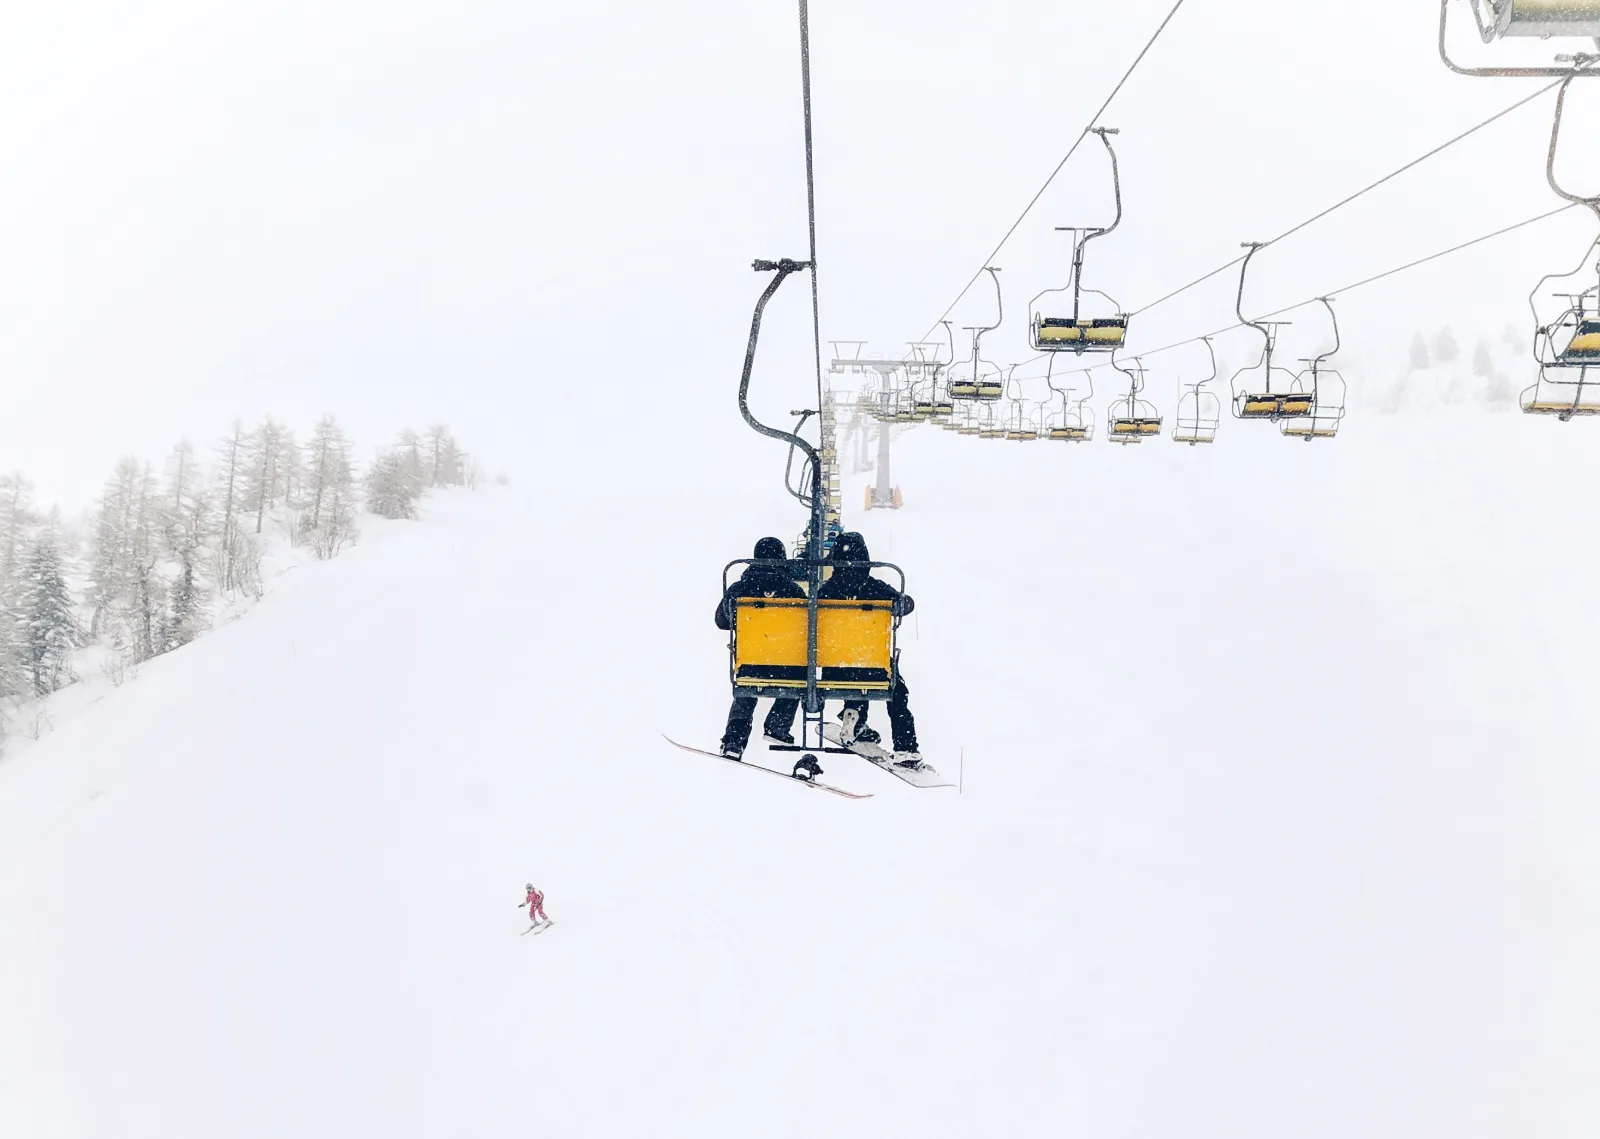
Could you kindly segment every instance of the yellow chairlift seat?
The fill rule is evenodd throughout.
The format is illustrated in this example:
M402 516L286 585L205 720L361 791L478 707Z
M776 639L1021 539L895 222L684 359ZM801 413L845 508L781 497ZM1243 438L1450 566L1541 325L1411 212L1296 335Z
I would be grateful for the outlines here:
M1178 428L1175 432L1173 437L1175 442L1191 444L1209 444L1215 441L1215 432L1210 430Z
M1282 433L1285 437L1308 439L1335 438L1337 434L1337 426L1320 426L1313 423L1298 423L1296 424L1285 424L1282 429Z
M1266 393L1245 393L1238 398L1239 417L1249 419L1275 419L1310 415L1315 403L1312 393Z
M1041 345L1054 345L1111 348L1119 347L1126 341L1127 317L1106 318L1073 320L1069 318L1041 318L1036 329L1036 340Z
M1050 428L1049 439L1059 441L1086 441L1088 434L1087 427L1068 426Z
M1134 416L1128 417L1113 417L1109 420L1108 431L1113 437L1146 437L1160 434L1163 420L1159 417Z
M1573 338L1553 363L1557 366L1577 367L1595 365L1600 365L1600 319L1586 319L1581 321Z
M1004 433L1002 429L996 428L980 428L978 431L979 438L989 440L1004 438Z
M1573 416L1586 416L1600 414L1600 403L1584 403L1571 400L1557 400L1544 397L1532 400L1525 400L1522 404L1522 410L1529 414L1556 415L1565 418ZM1600 397L1600 389L1595 393Z
M818 603L816 657L818 690L831 698L868 699L887 698L893 683L894 621L891 601L850 601L822 600ZM757 598L736 601L732 655L733 682L736 695L790 695L807 687L808 601L800 598Z

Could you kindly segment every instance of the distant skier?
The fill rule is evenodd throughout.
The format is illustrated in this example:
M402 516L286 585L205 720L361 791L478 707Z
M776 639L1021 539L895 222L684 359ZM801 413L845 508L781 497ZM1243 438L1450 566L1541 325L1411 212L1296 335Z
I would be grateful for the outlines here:
M898 618L909 615L915 608L914 600L880 579L871 576L869 548L863 536L856 532L846 532L838 538L829 556L834 571L818 592L819 600L887 600L893 602L893 611ZM908 704L908 691L903 674L896 668L896 680L887 705L896 760L904 766L915 767L921 764L914 718ZM868 701L846 702L845 709L858 713L853 742L877 744L882 740L879 733L867 726Z
M535 926L541 921L546 922L550 920L545 913L543 908L544 894L531 883L527 883L526 888L526 896L524 902L519 904L519 908L527 907L530 920Z
M754 547L755 564L747 566L739 579L729 585L715 612L715 626L724 631L731 629L736 600L742 598L805 598L805 593L789 573L785 544L777 537L764 537ZM720 748L726 758L740 760L752 731L757 702L756 697L736 696L732 702ZM764 722L764 736L771 741L793 746L792 728L799 704L797 699L781 698L775 700Z

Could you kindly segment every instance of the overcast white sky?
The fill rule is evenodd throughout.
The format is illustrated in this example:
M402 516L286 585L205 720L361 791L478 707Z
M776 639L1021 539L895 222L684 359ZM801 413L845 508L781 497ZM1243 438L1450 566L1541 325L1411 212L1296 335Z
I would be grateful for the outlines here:
M611 477L655 476L681 438L728 449L730 474L772 452L738 424L732 398L758 278L750 259L806 253L794 0L684 0L678 3L277 3L247 6L156 0L135 4L7 1L0 45L0 465L27 470L45 497L83 506L122 452L157 458L181 435L208 445L233 417L272 413L304 430L324 410L340 415L367 449L403 425L445 420L493 466L517 472L588 450ZM1048 173L1166 11L1171 0L814 1L812 14L824 335L895 347L923 334ZM1127 214L1123 229L1094 248L1096 280L1133 308L1235 255L1240 241L1270 237L1519 97L1537 82L1460 79L1437 62L1431 0L1357 0L1293 6L1261 0L1190 0L1103 122L1120 128ZM1252 293L1263 310L1324 291L1555 206L1541 169L1553 100L1548 97L1260 259ZM1351 343L1383 344L1449 322L1463 335L1526 321L1525 294L1540 274L1573 263L1593 234L1593 219L1578 213L1351 297L1341 309ZM1000 257L1012 317L1061 274L1063 242L1050 227L1108 216L1104 155L1085 146ZM808 309L799 277L775 303L759 398L770 412L805 402ZM1209 329L1231 320L1231 278L1143 320L1135 349ZM1600 130L1600 90L1576 93L1572 138ZM1020 319L985 346L1001 362L1025 355ZM976 292L955 319L984 320L992 301Z

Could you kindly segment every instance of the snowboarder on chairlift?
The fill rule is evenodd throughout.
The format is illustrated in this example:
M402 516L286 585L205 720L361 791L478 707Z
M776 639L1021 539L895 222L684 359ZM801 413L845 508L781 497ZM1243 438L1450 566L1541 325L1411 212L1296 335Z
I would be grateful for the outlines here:
M834 570L817 595L821 600L890 600L896 617L908 616L915 608L914 600L887 583L871 575L869 549L863 536L856 532L845 532L836 542L828 558ZM908 704L909 693L903 674L898 669L888 704L893 746L897 761L908 766L920 763L914 718ZM844 710L857 712L856 729L851 742L879 744L882 736L866 724L869 703L865 700L845 703Z
M790 573L786 547L780 538L766 536L757 542L754 549L755 564L748 565L739 579L729 585L715 612L715 624L726 632L732 628L736 600L742 598L805 598L805 593ZM735 696L732 702L720 751L725 758L740 760L752 733L757 697ZM775 699L764 723L764 736L768 741L793 746L792 730L799 703L796 698Z
M519 903L519 909L524 907L528 908L530 921L536 925L541 921L547 922L550 920L543 910L544 894L531 883L527 883L526 888L526 896L524 902Z

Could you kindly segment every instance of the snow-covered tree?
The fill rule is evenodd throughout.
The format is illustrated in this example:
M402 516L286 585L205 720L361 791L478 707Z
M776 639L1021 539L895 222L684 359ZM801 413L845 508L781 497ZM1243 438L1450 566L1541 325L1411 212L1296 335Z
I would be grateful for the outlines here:
M71 658L81 639L56 530L53 525L45 528L31 544L21 561L18 593L14 609L17 618L20 667L32 696L43 697L75 679L71 667Z
M1410 350L1410 367L1415 370L1426 369L1432 365L1427 345L1419 329L1414 335Z
M135 502L142 468L136 458L124 457L103 489L95 519L95 529L90 560L90 636L97 638L107 631L109 621L126 595L132 557L132 530Z
M27 527L35 521L31 508L31 497L33 486L19 471L0 476L0 577L9 576L15 567L18 555L24 541Z
M1434 360L1442 364L1449 364L1455 362L1460 357L1460 350L1451 328L1447 326L1441 330L1435 339L1433 349Z
M1494 363L1490 346L1486 340L1480 339L1474 352L1473 365L1473 373L1478 376L1488 378L1494 374Z
M392 519L411 519L417 516L416 504L420 493L408 471L405 455L394 451L379 453L366 477L366 499L368 509L379 516Z
M426 485L434 488L459 486L462 482L465 456L445 425L436 425L429 428L426 444L429 466Z
M247 511L245 497L250 469L248 437L236 419L227 435L218 447L218 469L213 480L215 490L208 531L213 582L226 594L242 591L254 595L259 591L260 548L248 532L244 521Z
M334 556L355 537L354 477L350 460L350 444L333 416L324 416L317 424L304 450L304 476L300 531L307 536L317 557L325 559Z
M262 532L267 512L276 506L281 497L283 476L282 468L288 436L284 428L268 416L260 426L246 436L244 450L247 460L244 469L244 499L246 506L254 515L254 533L258 535Z

